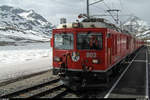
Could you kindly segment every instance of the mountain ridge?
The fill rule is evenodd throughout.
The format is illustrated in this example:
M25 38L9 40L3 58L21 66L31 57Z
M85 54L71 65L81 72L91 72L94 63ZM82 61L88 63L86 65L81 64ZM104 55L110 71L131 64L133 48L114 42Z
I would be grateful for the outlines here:
M135 34L142 33L150 29L150 28L147 22L143 20L136 16L134 16L130 17L123 25L123 28L130 31L130 32Z
M48 41L51 34L51 32L54 27L51 23L47 21L44 17L37 13L33 10L23 10L25 9L10 7L12 6L2 5L4 6L0 6L0 41L5 40L5 41L9 40L10 43L10 36L11 38L11 42L19 42L15 40L17 38L16 37L21 41L27 40L42 41ZM13 38L14 36L15 38Z

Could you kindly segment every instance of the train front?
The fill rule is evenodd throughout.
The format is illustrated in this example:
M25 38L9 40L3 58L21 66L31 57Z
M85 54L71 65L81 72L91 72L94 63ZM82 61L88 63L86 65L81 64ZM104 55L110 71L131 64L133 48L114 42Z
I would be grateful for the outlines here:
M96 83L97 80L104 77L102 76L105 74L106 64L105 62L107 58L106 59L105 52L105 38L106 29L104 28L80 28L80 24L78 23L73 23L70 28L70 25L64 25L60 28L58 29L54 29L51 41L51 45L53 48L53 74L55 75L59 75L61 80L65 85L70 87L75 86L83 86L86 84L94 81Z

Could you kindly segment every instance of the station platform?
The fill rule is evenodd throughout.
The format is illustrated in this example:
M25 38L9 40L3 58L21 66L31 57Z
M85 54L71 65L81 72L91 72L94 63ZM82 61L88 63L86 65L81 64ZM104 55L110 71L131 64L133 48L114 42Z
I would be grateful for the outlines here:
M118 84L116 86L111 93L108 98L138 98L140 100L144 100L148 94L146 93L148 92L147 89L147 71L146 71L149 66L147 66L150 61L150 54L148 57L148 47L143 47L145 48L141 48L140 51L138 51L134 60L133 59L128 69L121 79L120 80Z

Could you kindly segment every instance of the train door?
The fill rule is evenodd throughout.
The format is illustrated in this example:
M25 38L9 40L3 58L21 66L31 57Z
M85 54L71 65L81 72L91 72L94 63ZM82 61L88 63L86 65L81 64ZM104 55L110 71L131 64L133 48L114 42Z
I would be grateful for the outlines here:
M120 56L120 35L117 35L117 56Z
M118 50L117 45L117 35L115 35L115 56L117 56L117 48Z
M119 37L120 35L120 54L119 52L120 56L121 58L122 56L122 48L123 50L122 45L122 35L120 33Z
M118 50L117 45L117 35L114 35L114 61L118 60L117 59L117 48Z
M107 39L107 62L108 66L110 66L112 62L112 35L109 33L108 32Z
M130 52L130 47L131 49L130 44L131 44L130 41L131 43L130 37L127 37L126 44L126 48L129 54Z
M132 53L134 49L134 40L135 39L131 38L131 51L130 52Z
M112 40L111 44L112 48L112 64L116 59L116 35L114 33L112 36Z

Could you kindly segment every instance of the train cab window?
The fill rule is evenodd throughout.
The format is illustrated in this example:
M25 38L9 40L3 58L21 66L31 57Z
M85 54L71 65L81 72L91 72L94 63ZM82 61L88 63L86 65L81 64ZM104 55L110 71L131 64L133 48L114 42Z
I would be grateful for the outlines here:
M68 50L73 49L74 45L73 46L74 43L73 34L69 33L65 34L67 33L64 34L64 33L60 34L55 34L54 37L54 45L55 49Z
M98 50L102 49L102 34L100 33L95 33L89 32L91 33L78 33L77 38L77 49L82 50Z

